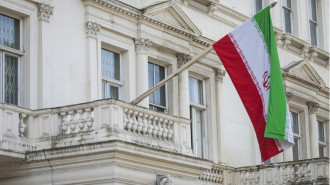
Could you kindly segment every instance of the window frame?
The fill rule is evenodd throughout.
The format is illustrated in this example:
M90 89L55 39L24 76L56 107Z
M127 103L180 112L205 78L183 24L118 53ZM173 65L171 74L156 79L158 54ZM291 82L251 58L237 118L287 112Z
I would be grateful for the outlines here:
M319 46L319 38L318 33L319 29L318 20L319 20L318 13L318 4L316 0L308 0L307 5L308 9L307 13L308 11L308 21L309 29L310 35L309 33L310 39L310 44L313 46ZM313 45L312 40L312 36L310 25L311 27L311 23L315 24L316 29L315 30L315 39L316 37L315 45ZM311 13L312 14L314 13L311 11L313 11L312 7L309 6L309 1L314 1L315 3L315 11L316 21L310 18L313 16L309 14ZM309 10L310 8L311 12Z
M192 121L191 124L191 144L193 151L193 153L195 157L199 157L205 159L209 156L206 153L207 149L208 151L207 144L207 137L206 133L208 129L207 128L207 115L206 110L207 112L206 99L206 83L205 79L197 77L197 76L189 74L188 81L189 83L189 78L194 78L201 81L202 83L202 91L203 95L202 96L203 104L196 103L189 100L190 106L190 117ZM202 136L202 156L198 156L197 153L197 151L195 150L197 143L195 143L196 137L196 131L194 130L196 126L192 125L194 124L192 117L193 108L194 109L202 111L202 125L202 132L201 130ZM190 88L189 91L190 93Z
M326 153L327 147L326 127L325 123L326 125L325 121L321 120L317 120L318 130L317 128L318 132L318 144L319 148L322 147L323 147L323 157L326 157L327 155L327 151ZM323 125L323 131L324 141L322 141L320 140L319 125L320 121ZM319 156L321 156L320 153Z
M149 109L152 110L156 111L158 110L150 109L150 105L151 106L158 108L164 109L164 112L163 113L167 114L168 112L168 94L167 83L164 84L165 90L165 107L161 106L163 105L159 105L152 103L150 103L150 99L148 103L149 105ZM156 65L163 67L164 67L164 71L165 75L164 80L167 76L167 67L163 64L162 64L159 62L152 60L148 60L148 65L149 67L149 63L153 64L153 68ZM158 84L155 84L155 75L154 75L153 76L154 86ZM149 79L149 74L148 75L148 81ZM155 70L154 71L153 69L154 73L155 74ZM149 72L149 70L147 71ZM149 86L149 83L148 84Z
M291 7L284 6L283 1L283 0L282 1L282 9L283 25L283 30L285 33L289 33L292 34L294 32L292 22L293 14L292 16L293 12L292 5L293 5L292 0L288 0L286 1L290 1ZM289 11L290 13L290 17L289 15L290 21L290 32L287 31L286 26L286 19L284 11L284 9Z
M121 100L122 98L122 87L124 84L122 78L123 80L122 68L123 64L122 59L122 54L120 51L113 48L110 48L106 46L102 45L100 50L101 54L100 59L101 57L101 61L100 65L101 69L100 73L101 79L101 99L105 99L112 98L117 99L113 97L107 97L106 94L108 94L108 88L106 88L110 85L111 86L118 87L118 100ZM113 79L102 75L102 50L111 51L109 52L117 53L119 56L119 71L120 75L119 76L120 80ZM102 89L103 84L104 82L106 86L105 89L105 93L104 91L105 96L103 98L103 87Z
M4 73L5 59L5 55L9 55L15 57L17 57L18 67L17 71L18 75L17 77L18 82L17 103L18 106L22 106L23 102L23 83L22 85L23 79L23 61L24 55L23 46L24 42L23 18L18 16L13 13L7 12L0 12L3 15L11 18L16 19L19 21L19 49L17 49L1 45L0 46L0 68L1 72L0 81L0 102L3 103L7 103L9 102L5 102L4 81Z
M302 146L301 148L302 141L301 126L300 113L298 111L290 110L290 114L294 113L298 114L297 115L298 128L299 134L293 132L293 137L298 140L298 143L294 143L298 145L298 160L301 160L302 158ZM293 158L292 158L295 162L294 158L294 154L292 149L292 154ZM292 123L292 131L293 129L293 121Z

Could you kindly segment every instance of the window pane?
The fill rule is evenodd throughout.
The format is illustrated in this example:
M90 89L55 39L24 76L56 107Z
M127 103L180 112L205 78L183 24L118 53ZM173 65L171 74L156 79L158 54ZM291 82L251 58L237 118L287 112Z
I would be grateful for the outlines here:
M199 104L203 104L203 82L200 80L190 77L189 78L189 92L190 102L198 103Z
M120 61L119 54L114 52L103 49L102 48L101 54L102 76L113 79L118 80L120 80Z
M119 88L118 87L109 85L110 89L109 93L110 91L110 96L108 97L112 98L119 99Z
M13 18L0 14L0 45L1 45L16 49L20 49L20 35L19 20Z
M155 86L156 85L165 78L165 67L160 66L155 64L149 63L148 64L148 77L149 89ZM155 104L160 105L166 107L166 92L165 85L164 85L158 89L153 93L149 96L149 102Z
M193 136L193 140L194 152L197 157L203 157L203 142L202 125L202 111L194 108L192 108L192 120Z
M326 148L323 146L319 146L319 156L320 158L325 157L324 151L325 152L324 150Z
M291 11L285 8L283 8L284 24L284 29L285 29L284 31L288 33L291 33Z
M152 63L148 63L148 85L150 90L153 86L154 88L154 67ZM154 103L155 102L154 99L154 94L153 92L150 96L149 94L149 101L150 103Z
M7 103L16 104L17 106L18 102L18 58L16 57L5 54L5 58L4 75L4 88L5 102Z
M317 35L316 27L316 23L310 21L310 29L311 43L312 46L316 46L317 44L317 37L316 33Z
M291 0L283 0L282 3L283 1L283 6L287 7L291 9Z
M312 20L316 22L317 22L316 9L316 4L315 0L308 0L309 16L310 20Z
M262 11L262 0L255 0L255 13L258 13L261 9Z
M103 82L102 83L102 99L106 98L105 95L106 94L105 91L106 87L105 89L106 84Z
M299 140L296 138L294 138L295 145L293 147L293 159L294 161L299 160Z
M318 129L319 141L325 142L325 133L324 130L325 132L324 127L324 123L319 121L318 122Z
M292 112L291 111L291 115L292 125L293 133L298 134L299 134L299 126L298 117L298 113Z

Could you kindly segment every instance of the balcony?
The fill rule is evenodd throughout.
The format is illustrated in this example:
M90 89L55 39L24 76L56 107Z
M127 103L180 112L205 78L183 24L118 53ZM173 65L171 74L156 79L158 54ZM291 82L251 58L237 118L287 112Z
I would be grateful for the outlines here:
M160 150L192 156L193 155L190 142L190 120L164 114L116 100L112 99L107 99L87 103L39 110L32 110L26 109L12 105L0 103L0 162L19 161L26 158L26 153L51 149L62 148L111 141L120 141L158 149Z
M207 170L199 177L199 181L203 183L234 185L234 184L245 185L290 185L298 185L302 184L311 185L324 185L329 184L329 158L317 158L313 159L275 163L265 165L261 165L245 167L235 168L219 165L213 165L211 169Z

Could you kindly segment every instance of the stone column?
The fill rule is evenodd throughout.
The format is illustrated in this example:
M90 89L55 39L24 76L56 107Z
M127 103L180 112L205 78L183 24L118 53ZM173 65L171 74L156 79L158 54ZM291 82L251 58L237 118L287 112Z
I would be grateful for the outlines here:
M179 76L179 116L190 119L190 109L189 90L189 79L188 70L184 70ZM177 59L177 63L178 69L190 60L191 60L191 56L186 54L180 53L176 55Z
M309 117L309 126L310 142L311 158L317 158L319 157L318 140L318 128L316 116L316 113L319 107L319 104L315 102L307 102Z
M50 27L49 23L51 15L53 15L53 9L54 9L51 5L43 3L39 3L38 6L39 29L39 64L40 68L39 85L39 94L40 94L38 102L39 106L39 108L43 108L51 106L50 105L50 71L51 67L50 64L51 56L50 31Z
M216 130L217 136L217 141L216 139L217 145L217 150L218 158L216 162L215 160L216 164L218 162L220 163L224 161L223 156L223 150L222 148L224 139L222 137L224 130L222 130L221 126L221 103L222 87L223 79L226 73L226 71L221 69L215 69L215 75L216 93L216 124L217 132Z
M87 59L89 63L89 100L91 101L96 100L101 98L100 96L99 89L101 89L99 80L101 80L97 77L100 75L101 76L103 74L98 74L98 65L98 47L97 38L99 33L101 29L101 26L95 22L89 21L88 20L85 24L85 28L87 40Z
M139 38L134 40L135 45L136 49L136 97L138 97L144 93L149 89L148 84L148 55L147 55L149 47L152 45L152 42L148 39ZM139 105L148 108L149 106L149 97L147 97L138 104Z

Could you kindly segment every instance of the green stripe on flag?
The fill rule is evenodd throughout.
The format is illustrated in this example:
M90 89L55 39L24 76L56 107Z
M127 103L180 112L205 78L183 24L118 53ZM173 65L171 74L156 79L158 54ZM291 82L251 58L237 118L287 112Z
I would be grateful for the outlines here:
M272 22L270 12L270 7L268 6L254 16L254 18L258 24L260 29L264 36L264 39L267 45L270 58L270 90L269 99L267 120L265 132L264 136L267 137L287 141L287 138L285 137L286 115L286 97L285 92L281 70L279 60L275 38L273 30Z

